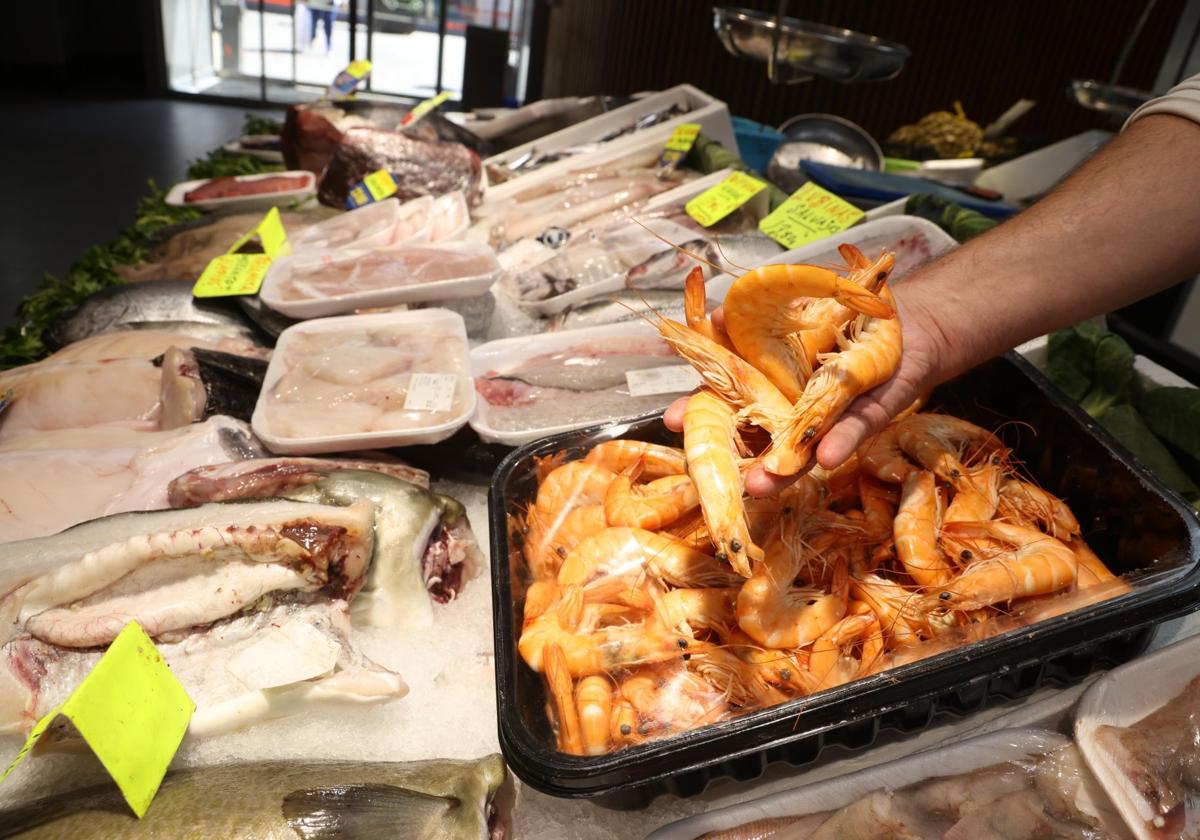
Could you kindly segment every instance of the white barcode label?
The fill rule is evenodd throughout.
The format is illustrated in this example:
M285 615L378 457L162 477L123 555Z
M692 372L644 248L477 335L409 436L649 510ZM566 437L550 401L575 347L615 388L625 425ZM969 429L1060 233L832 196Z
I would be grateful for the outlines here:
M404 405L405 410L440 412L449 411L452 407L458 376L450 374L413 373L411 378Z
M630 395L635 397L662 394L691 392L702 384L702 378L691 366L685 364L626 371L626 379Z

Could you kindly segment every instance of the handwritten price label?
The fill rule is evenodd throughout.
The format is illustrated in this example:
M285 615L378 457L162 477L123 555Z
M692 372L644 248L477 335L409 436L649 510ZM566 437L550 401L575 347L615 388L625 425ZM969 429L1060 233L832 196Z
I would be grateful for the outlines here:
M660 166L674 166L684 159L692 147L701 130L700 124L685 123L676 127L666 142L663 151L660 156Z
M193 296L201 298L232 296L257 294L273 259L265 254L228 254L212 259L192 289Z
M273 259L281 254L286 244L287 238L278 209L273 207L256 227L235 242L227 253L234 254L238 251L254 237L258 235L264 254Z
M685 212L704 227L709 227L721 220L766 188L765 183L742 172L734 172L715 186L708 189L686 203Z
M355 209L370 203L382 200L396 193L398 188L393 176L386 170L381 169L369 175L352 187L347 196L346 204L349 209Z
M853 225L865 215L863 211L812 182L804 185L759 223L759 230L788 249L792 249L837 233Z

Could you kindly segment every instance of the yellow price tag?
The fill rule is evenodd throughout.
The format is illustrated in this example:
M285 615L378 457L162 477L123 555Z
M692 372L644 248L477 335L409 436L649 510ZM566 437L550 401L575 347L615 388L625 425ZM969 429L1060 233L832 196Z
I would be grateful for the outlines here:
M759 230L787 248L792 249L804 244L821 239L846 229L856 223L865 215L863 211L812 182L807 182L782 204L759 222Z
M452 93L444 91L431 98L423 101L422 101L403 117L400 124L402 128L410 125L421 119L440 105L451 98Z
M669 151L686 153L690 150L701 130L700 124L685 123L676 127L667 141L664 148Z
M272 259L280 255L287 243L287 238L278 209L273 207L268 212L260 223L253 229L235 242L227 253L234 254L255 236L259 237L264 253Z
M215 258L209 263L195 284L192 291L193 296L202 298L247 295L257 294L273 259L265 254L227 254Z
M389 171L382 169L367 175L363 182L372 199L378 201L395 194L398 188L396 183Z
M327 89L325 98L353 98L355 89L370 72L372 68L371 62L367 60L357 60L352 62L336 76Z
M145 814L188 728L195 705L140 626L130 621L112 643L104 655L65 702L50 711L36 723L20 752L0 778L1 782L9 776L59 715L70 720L117 784L129 806L139 818Z
M344 72L357 79L363 78L370 73L373 64L368 60L354 60L346 67Z
M734 172L719 183L689 201L685 205L685 212L704 227L709 227L724 218L766 188L766 184L751 176L741 172Z

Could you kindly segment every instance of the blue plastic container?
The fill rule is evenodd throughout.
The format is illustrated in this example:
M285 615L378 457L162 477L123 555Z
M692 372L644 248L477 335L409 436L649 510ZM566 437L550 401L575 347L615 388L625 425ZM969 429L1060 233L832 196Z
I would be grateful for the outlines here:
M740 157L752 170L765 174L767 166L777 147L783 139L784 135L775 129L745 118L734 116L732 120Z

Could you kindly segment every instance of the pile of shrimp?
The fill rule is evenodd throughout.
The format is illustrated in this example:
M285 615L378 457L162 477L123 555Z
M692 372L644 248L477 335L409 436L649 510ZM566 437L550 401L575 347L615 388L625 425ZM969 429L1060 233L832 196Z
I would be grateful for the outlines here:
M993 433L945 413L916 413L895 421L836 471L813 468L773 499L741 499L736 529L703 503L703 471L711 468L687 431L683 449L630 439L600 442L577 461L562 454L539 461L537 499L510 522L511 541L528 571L519 654L547 682L547 712L561 751L581 755L602 754L813 694L1128 590L1089 549L1068 504L1023 479L1011 453ZM739 551L760 545L739 564Z

